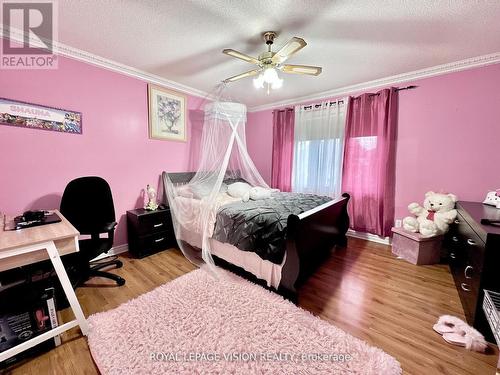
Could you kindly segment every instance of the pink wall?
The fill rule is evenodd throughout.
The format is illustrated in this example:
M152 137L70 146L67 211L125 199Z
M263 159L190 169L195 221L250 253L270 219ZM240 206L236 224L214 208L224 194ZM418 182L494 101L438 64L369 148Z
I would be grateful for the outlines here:
M83 135L77 135L30 129L0 126L0 211L15 214L31 208L58 208L62 192L69 181L79 176L92 175L102 176L108 181L112 189L118 223L115 245L126 243L126 211L144 205L141 191L148 183L159 186L159 176L163 170L174 171L186 171L190 162L189 143L149 140L148 132L147 83L139 80L73 60L60 57L58 70L0 71L0 97L83 112ZM197 108L202 99L188 96L188 110ZM192 110L188 115L188 139L190 139L194 116Z
M271 111L249 112L247 118L246 132L247 138L247 149L254 163L262 176L269 185L271 181L272 153L272 137L273 139L272 125L273 117L272 110Z
M396 170L396 218L401 218L407 215L407 205L412 201L422 202L425 191L432 190L440 190L454 192L461 200L482 201L487 190L500 188L500 176L498 172L500 161L499 143L500 139L500 91L497 86L500 81L500 64L429 78L405 84L417 84L418 89L400 92L399 125ZM272 110L250 113L247 128L247 138L254 141L249 150L259 170L270 181L272 138Z

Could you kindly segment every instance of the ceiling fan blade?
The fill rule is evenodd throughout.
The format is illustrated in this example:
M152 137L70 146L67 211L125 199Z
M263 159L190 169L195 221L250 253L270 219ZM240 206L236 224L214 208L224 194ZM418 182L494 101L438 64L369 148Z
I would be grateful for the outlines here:
M322 71L321 67L302 65L291 65L287 64L282 66L282 71L286 73L299 74L313 75L315 76L319 75Z
M248 71L244 73L239 74L228 78L223 81L225 83L231 82L244 78L256 75L259 73L260 73L261 69L256 69L254 70Z
M294 37L288 41L271 59L273 63L279 64L284 62L290 57L301 49L305 47L307 44L302 38Z
M224 49L222 52L227 55L240 59L247 62L255 64L259 64L259 60L255 58L242 53L232 49Z

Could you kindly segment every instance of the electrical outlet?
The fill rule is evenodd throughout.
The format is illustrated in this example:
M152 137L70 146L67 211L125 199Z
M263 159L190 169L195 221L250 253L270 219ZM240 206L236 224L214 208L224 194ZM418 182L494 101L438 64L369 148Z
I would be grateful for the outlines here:
M395 227L399 228L400 227L402 226L402 220L400 219L396 219L395 222Z

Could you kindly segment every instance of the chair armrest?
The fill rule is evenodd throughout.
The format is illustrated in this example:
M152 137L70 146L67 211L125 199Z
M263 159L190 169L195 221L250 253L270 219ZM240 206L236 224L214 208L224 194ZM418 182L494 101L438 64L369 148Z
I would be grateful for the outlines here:
M114 241L114 231L117 224L116 222L111 222L113 223L108 223L102 228L108 233L108 237L112 244Z
M117 224L116 222L111 222L109 223L105 223L98 232L91 234L92 239L96 240L100 238L100 234L102 233L106 233L108 234L108 238L112 243L114 239L114 231Z
M107 223L104 225L103 226L103 232L107 232L108 233L114 230L117 225L117 223L115 222L110 222L112 223Z

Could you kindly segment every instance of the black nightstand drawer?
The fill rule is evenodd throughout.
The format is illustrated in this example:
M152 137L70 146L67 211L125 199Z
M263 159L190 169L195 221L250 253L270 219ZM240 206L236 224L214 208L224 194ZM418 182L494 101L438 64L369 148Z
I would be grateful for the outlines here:
M144 210L144 212L138 210L134 210L141 213L138 215L128 215L134 230L138 235L145 235L166 230L167 228L172 226L171 221L170 210L165 210L149 211Z
M171 247L175 240L175 238L172 238L171 233L163 231L151 235L138 237L134 243L129 244L129 249L133 255L140 258L146 256L150 255L159 251L165 250Z
M129 248L131 254L140 258L149 255L153 253L173 247L176 243L172 222L170 214L170 210L167 208L154 211L149 211L142 209L127 211L128 236Z

